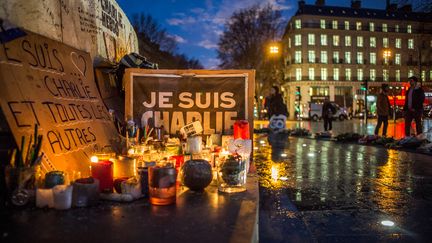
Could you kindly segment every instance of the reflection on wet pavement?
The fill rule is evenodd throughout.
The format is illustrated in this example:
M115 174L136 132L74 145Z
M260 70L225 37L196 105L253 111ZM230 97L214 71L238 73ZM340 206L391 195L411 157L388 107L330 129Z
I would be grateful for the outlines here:
M373 134L374 132L377 121L376 119L369 119L367 127L363 121L364 120L355 119L354 120L336 121L333 122L333 135L337 135L342 133L346 133ZM323 131L323 122L321 121L317 122L304 120L306 121L287 121L286 125L288 129L301 128L307 129L312 132L312 134ZM387 133L388 137L393 137L399 139L405 136L404 128L405 124L403 119L399 119L395 124L391 119L388 126ZM427 138L432 141L432 119L424 119L423 122L423 131ZM258 129L268 126L268 121L254 121L254 127ZM381 129L379 134L383 134ZM411 131L414 133L414 130Z
M404 240L417 241L425 240L432 227L432 157L424 155L373 147L297 138L289 138L284 135L278 135L269 137L256 135L255 142L254 158L260 178L261 194L260 237L266 241L290 242L291 239L335 242ZM390 220L396 224L392 227L381 225L382 220Z

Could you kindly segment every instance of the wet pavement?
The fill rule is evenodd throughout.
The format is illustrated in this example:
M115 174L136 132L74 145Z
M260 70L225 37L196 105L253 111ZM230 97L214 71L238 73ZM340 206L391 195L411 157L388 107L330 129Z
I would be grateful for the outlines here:
M295 138L278 135L280 137L255 136L254 158L260 178L260 242L415 242L428 242L432 232L432 157L424 155L375 147L299 138ZM381 223L385 220L393 221L395 226L385 226Z
M361 134L368 134L373 135L377 121L376 119L369 119L366 127L364 120L356 119L352 119L354 120L333 121L333 129L332 131L335 136L342 133L353 132ZM323 131L323 122L321 121L316 122L312 121L305 120L303 121L287 121L286 127L290 129L297 128L304 128L309 130L314 134ZM398 119L395 124L391 119L389 122L387 133L388 137L394 137L399 139L405 136L405 124L403 119ZM423 122L423 131L427 138L432 142L432 119L425 119ZM254 121L255 128L262 128L268 126L268 121ZM382 130L380 130L379 134L382 135ZM415 126L413 122L412 127ZM411 131L414 133L414 130Z

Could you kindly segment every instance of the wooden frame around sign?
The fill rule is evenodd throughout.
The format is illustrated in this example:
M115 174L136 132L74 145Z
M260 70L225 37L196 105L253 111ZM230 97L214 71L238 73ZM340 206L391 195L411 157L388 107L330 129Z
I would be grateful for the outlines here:
M245 112L247 119L249 123L250 134L253 134L253 111L255 90L255 70L178 70L166 69L162 70L146 69L130 68L125 70L125 73L123 79L125 82L125 119L133 117L133 97L132 93L133 89L133 76L139 76L144 74L147 76L173 75L178 76L215 76L213 77L222 76L232 75L239 76L244 75L247 81L246 85L247 89L247 105L248 109Z

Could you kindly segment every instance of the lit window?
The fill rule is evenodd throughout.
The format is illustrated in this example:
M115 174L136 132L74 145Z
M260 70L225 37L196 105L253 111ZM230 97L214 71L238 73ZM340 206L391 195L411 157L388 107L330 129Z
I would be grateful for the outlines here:
M363 64L363 53L361 52L357 52L357 64Z
M383 23L382 26L382 32L387 32L388 31L388 27L386 23Z
M347 64L351 64L351 53L349 52L345 52L345 61Z
M315 77L314 68L309 68L308 72L309 78L309 80L314 80Z
M376 47L376 37L370 37L370 47Z
M429 80L432 81L432 70L429 71L430 75Z
M288 38L288 47L291 48L291 38Z
M400 70L396 70L395 73L396 82L397 81L401 81Z
M333 54L333 62L335 63L339 63L339 52L338 51L334 51Z
M383 46L384 48L388 48L389 46L389 42L387 37L383 38Z
M410 77L414 76L414 74L413 70L409 70L408 73L408 77Z
M370 64L376 64L376 53L372 52L370 54Z
M338 21L337 20L333 20L332 23L332 28L334 29L338 29Z
M339 46L340 40L339 39L339 35L334 35L333 38L333 45L335 46Z
M375 81L376 79L376 70L374 69L370 69L370 79L371 81Z
M321 29L325 29L326 28L326 24L324 19L321 19L320 21L320 25Z
M347 81L350 81L351 79L351 70L352 69L349 68L345 69L345 77Z
M389 70L385 69L383 69L383 80L385 81L389 81Z
M351 36L345 36L345 46L351 46Z
M374 32L375 28L374 24L375 23L371 22L369 24L369 30L372 32Z
M349 21L344 21L345 29L345 30L349 30L350 28L350 26Z
M315 35L313 34L308 34L308 45L315 45Z
M421 80L424 81L425 81L426 75L426 71L424 70L422 70L421 75Z
M308 62L311 63L315 63L315 51L311 50L309 50L308 53Z
M324 64L328 63L327 52L328 51L321 51L321 63L326 63Z
M411 25L407 25L407 33L412 33L412 26Z
M402 44L401 43L401 38L396 38L395 43L395 47L400 49Z
M357 36L357 47L363 47L363 36Z
M301 81L302 77L302 72L301 68L296 68L296 81Z
M300 19L296 19L295 22L295 29L301 29L301 20Z
M408 49L414 49L414 40L412 39L408 39Z
M362 30L362 23L360 22L356 22L356 30Z
M295 41L294 45L296 46L300 46L301 44L301 35L299 34L297 35L295 35Z
M327 35L325 34L321 34L320 38L321 40L321 45L323 46L327 46Z
M295 63L299 64L300 62L301 64L302 54L301 56L301 51L295 51Z
M333 76L334 80L338 81L339 79L339 69L338 68L334 68L333 71Z
M321 80L327 80L327 68L321 68Z
M362 81L363 79L363 69L357 69L357 79L358 81Z
M395 32L399 32L399 25L395 25Z
M395 53L395 64L397 65L401 65L401 54L397 53L396 55Z

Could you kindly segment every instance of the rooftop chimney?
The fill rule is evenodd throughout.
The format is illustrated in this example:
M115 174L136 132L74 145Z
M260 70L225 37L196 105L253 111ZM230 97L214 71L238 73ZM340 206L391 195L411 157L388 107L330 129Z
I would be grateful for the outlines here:
M325 4L325 0L316 0L315 5L320 6L324 6Z
M400 9L402 11L406 13L408 13L412 12L412 5L410 4L405 4L407 5L403 5Z
M361 7L361 1L359 0L352 0L351 3L351 7L355 9L360 9Z
M387 11L390 12L396 12L397 10L397 4L393 3L391 4L389 4L386 8Z
M299 0L298 2L298 6L301 7L303 7L305 5L305 1L303 0Z

